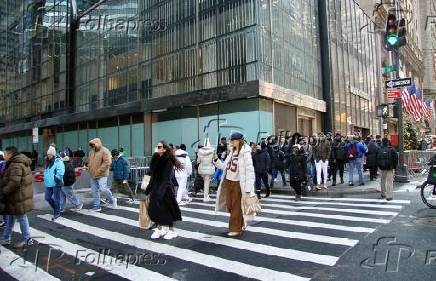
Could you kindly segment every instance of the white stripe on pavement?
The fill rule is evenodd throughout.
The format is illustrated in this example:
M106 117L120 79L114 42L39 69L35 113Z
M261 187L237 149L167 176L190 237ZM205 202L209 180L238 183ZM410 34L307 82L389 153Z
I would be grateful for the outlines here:
M299 239L303 240L314 241L322 243L334 244L338 245L353 246L357 244L359 240L355 240L347 238L340 238L329 236L320 235L298 232L291 232L278 230L270 228L261 227L253 226L249 226L249 232L261 233L270 235L293 239ZM190 217L183 215L183 221L192 222L209 226L221 228L227 228L229 224L224 222L218 221L213 221L201 219ZM139 209L119 206L124 210L139 213ZM82 214L84 212L78 212Z
M13 252L6 248L0 245L0 268L14 278L21 281L30 281L39 280L50 281L61 280L51 275L33 263L29 261L25 261L21 256L17 255Z
M360 217L355 216L335 215L322 214L314 213L302 212L284 211L280 210L266 209L262 208L261 212L264 213L278 214L282 215L295 216L302 216L322 218L347 221L365 222L369 222L386 224L390 222L390 221L391 220ZM214 206L212 206L206 203L197 203L191 202L190 205L196 205L210 207L214 208Z
M228 260L222 258L193 251L192 250L179 248L171 245L157 243L149 240L134 237L88 225L64 218L60 218L54 223L72 228L84 233L123 244L173 257L223 271L234 273L249 278L253 278L261 280L281 280L286 281L290 280L301 281L308 281L311 279L302 277L289 273L276 271L265 268L254 266L240 262ZM39 215L40 218L51 221L51 215Z
M241 240L226 238L209 234L198 232L194 232L181 229L177 229L176 233L180 236L186 238L214 244L226 246L242 250L247 250L265 255L276 256L288 259L307 262L311 262L329 266L334 266L339 258L334 256L316 254L297 250L281 248L277 247L254 243ZM117 216L94 212L79 212L82 214L114 222L125 224L136 227L139 227L137 220L131 220Z
M400 210L404 207L400 205L374 204L359 204L353 203L331 202L309 201L291 201L291 198L287 199L262 198L261 203L263 204L271 202L276 202L292 204L301 205L324 205L343 206L362 207L366 208L387 209L396 209ZM200 198L192 198L193 200L197 201L201 201L204 199ZM216 202L214 201L216 200L211 198L211 202Z
M411 204L410 200L395 200L387 201L383 199L377 199L357 198L342 198L332 197L334 198L326 197L303 197L305 198L309 198L317 200L326 201L344 201L349 202L347 201L364 202L371 202L376 203L393 204L395 203L400 204ZM268 198L295 198L295 196L277 195L272 195Z
M266 207L270 207L286 209L295 210L317 210L332 211L341 213L349 213L364 214L369 215L390 216L396 216L399 212L381 211L368 210L356 209L352 209L334 208L330 208L314 206L297 206L299 207L279 204L267 204Z
M300 226L302 227L321 228L337 230L349 232L362 233L371 233L375 231L375 228L361 227L347 226L331 224L315 222L307 221L297 221L266 217L259 216L255 216L255 221L264 222L273 222L282 224ZM191 208L181 207L179 208L184 211L216 216L217 215L225 216L229 217L229 213L223 212L216 212L211 210ZM132 208L124 207L118 204L118 209L130 210Z
M126 279L133 280L140 280L147 276L147 280L154 281L166 280L167 281L172 281L176 280L159 273L148 270L145 268L136 266L134 263L125 264L111 261L108 254L105 259L107 258L107 263L99 260L88 264L98 267ZM34 239L41 243L50 244L54 244L59 247L58 249L68 255L75 257L85 263L93 259L88 257L100 257L101 253L98 252L91 249L87 249L80 245L74 244L62 239L54 237L47 233L38 230L34 228L30 228L32 235L42 237ZM40 279L32 279L36 281ZM81 251L84 254L80 254Z
M395 200L387 201L384 199L373 199L365 198L343 197L345 198L339 197L325 197L313 196L307 197L303 197L303 200L307 199L325 201L331 201L360 202L370 202L374 203L393 204L397 203L398 204L409 204L412 202L409 200ZM295 196L285 195L281 195L273 194L268 198L262 198L262 200L267 199L283 198L284 199L291 199L295 198ZM216 197L216 194L210 194L210 197ZM197 193L197 195L201 195L204 193Z

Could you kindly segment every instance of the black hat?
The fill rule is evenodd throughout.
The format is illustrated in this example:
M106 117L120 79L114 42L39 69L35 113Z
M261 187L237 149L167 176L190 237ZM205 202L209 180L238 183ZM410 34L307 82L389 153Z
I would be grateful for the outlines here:
M113 156L117 156L121 153L116 149L114 149L111 151L111 155Z
M230 139L230 140L234 141L232 140L243 140L244 138L243 134L242 134L238 132L235 132L231 134Z

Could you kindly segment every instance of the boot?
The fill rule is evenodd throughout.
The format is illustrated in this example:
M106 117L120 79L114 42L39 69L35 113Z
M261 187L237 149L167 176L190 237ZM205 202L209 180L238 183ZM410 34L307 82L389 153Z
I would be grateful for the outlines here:
M341 184L344 184L344 181L342 176L341 179Z
M268 198L270 196L271 192L270 188L268 188L267 187L266 192L265 198Z
M257 197L260 201L261 198L261 192L260 191L256 191Z
M336 186L336 179L334 179L332 183L332 186Z

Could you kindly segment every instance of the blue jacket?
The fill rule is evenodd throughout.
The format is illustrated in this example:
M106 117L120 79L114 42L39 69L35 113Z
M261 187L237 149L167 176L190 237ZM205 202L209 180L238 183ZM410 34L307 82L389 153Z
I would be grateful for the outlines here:
M61 182L63 185L63 178L65 171L65 167L63 161L57 155L54 161L54 163L51 167L47 167L44 171L44 183L46 187L51 188L56 186L57 182Z
M127 180L129 177L130 170L129 166L129 162L124 158L121 155L118 159L114 158L112 161L111 167L111 171L113 171L113 179L118 180Z
M358 152L357 158L361 158L365 155L366 151L366 149L364 145L360 142L353 140L353 141L348 144L347 144L346 148L347 154L347 158L350 153L350 151L352 144L356 144L357 154Z

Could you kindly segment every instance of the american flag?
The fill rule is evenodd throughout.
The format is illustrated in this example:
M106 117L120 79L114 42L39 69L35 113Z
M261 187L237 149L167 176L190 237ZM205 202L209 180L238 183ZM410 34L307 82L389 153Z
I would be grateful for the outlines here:
M410 85L412 86L405 87L402 93L402 102L404 110L407 113L413 117L415 121L419 121L421 119L423 112L422 113L423 108L423 104L421 98L420 92L418 91L417 90L415 85Z
M434 101L428 100L423 103L423 113L424 117L426 120L430 120L433 116L433 102Z

